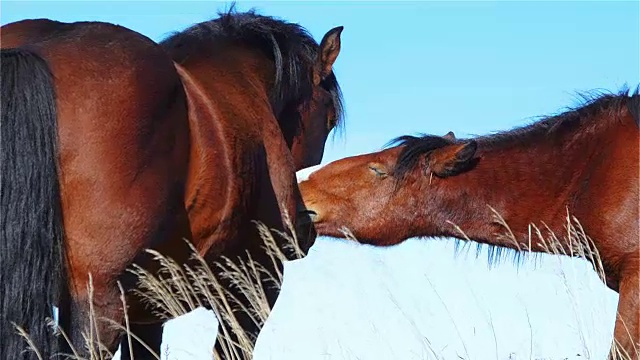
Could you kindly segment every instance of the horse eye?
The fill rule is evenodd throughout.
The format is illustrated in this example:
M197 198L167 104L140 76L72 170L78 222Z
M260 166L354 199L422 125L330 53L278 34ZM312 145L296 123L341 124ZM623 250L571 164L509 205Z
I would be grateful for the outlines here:
M327 119L327 127L329 131L333 129L336 126L337 122L337 118L335 114L335 109L331 108L328 110Z
M327 127L329 131L333 129L335 126L337 122L337 119L334 117L330 117L327 122Z
M386 172L379 168L371 165L369 167L370 171L371 169L376 175L376 176L380 177L384 177L388 174Z

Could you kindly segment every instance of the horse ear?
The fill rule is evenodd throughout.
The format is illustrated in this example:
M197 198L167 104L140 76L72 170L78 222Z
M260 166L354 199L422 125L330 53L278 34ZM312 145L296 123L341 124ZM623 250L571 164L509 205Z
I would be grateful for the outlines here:
M313 81L316 86L330 74L334 63L337 58L340 51L341 43L340 36L344 26L338 26L328 31L324 36L319 46L319 50L314 68Z
M448 133L443 136L443 138L444 138L451 141L455 141L456 139L454 132L450 131Z
M477 141L471 140L462 144L449 146L434 151L430 156L429 165L430 171L437 176L442 178L456 175L468 169L471 164L477 149Z

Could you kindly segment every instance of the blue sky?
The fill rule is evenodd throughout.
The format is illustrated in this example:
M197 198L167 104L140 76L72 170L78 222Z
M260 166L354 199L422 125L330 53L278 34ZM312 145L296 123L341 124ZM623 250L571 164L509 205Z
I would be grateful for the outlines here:
M577 93L597 89L616 91L626 84L633 88L640 83L640 4L636 1L578 1L556 2L531 1L467 2L282 2L238 2L239 10L256 7L260 12L303 24L318 41L328 29L343 24L342 50L334 68L345 95L347 119L345 135L329 141L323 163L346 156L377 150L393 137L421 132L442 134L452 130L460 137L507 129L533 121L536 116L551 114L578 103ZM613 324L611 311L615 311L616 294L603 287L583 263L544 256L536 268L527 265L518 270L508 262L489 271L483 258L453 257L452 241L412 240L391 249L376 249L323 238L306 260L290 264L282 295L260 343L264 359L279 351L263 344L285 344L290 354L274 358L289 359L298 349L308 358L325 359L319 354L330 351L337 359L350 357L337 354L336 333L350 329L361 332L362 345L353 344L355 354L369 360L366 354L382 354L392 348L399 352L419 347L383 290L391 288L404 307L415 307L414 318L422 338L429 337L436 348L454 349L464 356L464 346L454 345L458 335L483 326L471 318L489 312L496 327L492 330L484 328L478 344L493 343L493 331L502 347L494 358L506 358L511 348L523 358L532 353L550 358L569 355L575 324L565 325L573 317L559 304L569 300L561 273L569 267L575 269L575 294L579 294L587 309L576 315L583 322L596 321L587 329L604 328L594 335L594 351L606 351ZM226 3L157 1L117 2L1 1L1 24L27 18L45 17L62 21L98 20L121 24L159 41L171 32L215 16ZM536 333L536 350L528 349L529 326L522 334L508 322L523 315L523 303L533 321L531 333ZM440 305L445 302L460 328L450 329L450 319L425 314ZM365 318L381 331L366 331L355 325ZM284 341L298 333L313 334L293 345ZM479 308L468 304L471 291L484 304ZM495 349L478 347L475 359ZM328 321L330 314L340 317L341 322ZM405 335L382 336L383 331ZM320 324L310 329L309 323Z
M348 116L345 136L328 144L325 160L330 161L343 156L378 148L397 135L419 132L442 133L452 130L461 136L505 129L521 124L535 116L551 113L576 102L575 92L600 88L616 90L626 82L632 86L639 83L639 55L638 2L574 2L509 1L489 2L350 2L280 1L276 2L238 2L240 10L255 7L265 13L302 24L319 40L328 29L344 24L343 47L334 69L344 90ZM117 23L159 40L171 32L214 17L216 10L226 7L224 2L139 1L135 2L2 1L2 24L24 18L47 17L62 21L95 20Z

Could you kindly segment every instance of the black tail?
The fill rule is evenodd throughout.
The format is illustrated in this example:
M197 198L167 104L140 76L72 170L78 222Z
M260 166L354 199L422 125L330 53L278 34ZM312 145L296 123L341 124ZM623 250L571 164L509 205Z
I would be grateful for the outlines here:
M35 353L27 350L27 342L18 336L12 322L24 328L44 359L48 359L58 348L58 343L45 319L52 316L52 304L63 295L61 291L68 292L64 251L64 236L57 164L57 125L55 95L53 77L45 60L33 52L22 49L1 49L0 71L1 93L0 105L1 119L0 126L2 146L0 152L0 298L0 359L36 359Z

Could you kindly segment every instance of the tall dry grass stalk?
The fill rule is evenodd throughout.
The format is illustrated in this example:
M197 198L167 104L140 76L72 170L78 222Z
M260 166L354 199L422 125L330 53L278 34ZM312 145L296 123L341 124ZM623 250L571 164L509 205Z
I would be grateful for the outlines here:
M270 310L263 285L265 280L280 288L284 275L279 271L270 273L263 264L257 264L249 254L246 261L222 258L211 267L188 241L191 251L192 265L178 263L168 257L153 250L146 250L160 266L160 271L155 274L136 266L130 271L140 279L134 293L143 298L156 315L164 319L171 319L185 314L199 307L211 308L221 324L217 339L224 353L218 354L212 348L212 359L251 359L256 339L243 331L236 318L237 312L245 312L257 324L262 327L270 314ZM566 234L555 235L544 223L541 227L530 224L528 240L524 244L516 238L503 217L494 210L494 221L506 230L497 236L512 242L518 251L530 253L535 244L552 254L582 258L592 264L600 279L604 281L604 271L599 253L577 219L566 213ZM270 229L260 222L255 222L264 243L264 248L273 263L283 262L290 258L302 258L305 253L301 250L290 220L285 217L290 232L282 232ZM89 333L85 336L86 348L91 351L88 359L81 359L74 348L70 358L81 360L105 360L113 356L99 343L95 315L91 314ZM248 299L248 304L244 304L220 284L222 279L230 280ZM128 330L128 318L125 313L125 325L101 318L126 332L129 343L141 340ZM613 343L614 353L610 360L630 360L630 356ZM28 340L28 334L22 329L17 330L23 335L32 351L37 351ZM345 236L351 240L358 241L348 229L343 229ZM452 223L462 238L469 240L462 229ZM275 236L283 237L285 245L281 248ZM127 308L124 293L121 287L123 308ZM592 359L588 351L585 347L585 359ZM92 286L91 281L89 285L90 299L92 303ZM429 346L429 350L436 358L440 358ZM57 332L61 335L68 339L62 330ZM235 335L236 341L231 340L231 334Z
M283 274L277 266L292 258L297 259L304 256L289 217L285 216L288 232L270 229L261 222L254 222L264 244L263 248L268 256L275 273L268 271L266 264L256 263L248 252L246 260L223 257L211 267L187 240L191 253L191 259L195 265L180 264L154 250L147 250L160 265L160 270L156 275L136 265L131 272L139 278L138 286L135 291L153 310L157 316L166 319L171 319L187 313L199 307L205 307L213 310L220 324L217 340L224 354L213 353L214 359L251 359L256 340L249 334L245 333L236 316L240 312L248 314L251 320L260 328L264 325L271 311L263 283L267 283L280 289L283 281ZM222 286L221 280L225 280L246 297L247 302L240 301L229 289ZM276 236L281 237L285 242L276 241ZM232 340L231 333L238 341Z
M251 358L256 339L244 332L237 319L238 312L248 313L252 321L260 327L264 325L271 311L263 284L268 282L280 289L283 279L283 273L278 270L274 273L268 271L265 265L253 261L251 255L247 253L247 261L230 259L224 256L211 267L189 242L185 240L191 250L192 265L178 263L169 257L150 249L146 250L160 266L160 270L154 274L136 265L129 271L138 277L138 286L132 292L141 297L158 317L168 320L186 314L199 307L212 309L220 323L220 330L217 339L222 349L222 355L212 348L212 357L217 360L222 358L231 360ZM70 359L81 360L108 360L114 356L100 342L100 335L98 329L98 321L103 321L124 332L130 348L133 341L137 341L147 348L159 360L161 355L155 353L137 336L129 330L129 319L125 311L125 325L111 319L97 318L93 302L93 281L89 273L89 326L83 334L86 357L79 356L79 351L73 347L67 334L56 326L53 319L45 319L59 336L63 336L72 349L72 354L60 354ZM271 229L260 222L254 222L264 243L263 249L268 255L274 269L279 269L278 263L282 263L290 259L302 258L304 253L300 246L289 217L285 215L284 220L288 228L287 232ZM248 305L238 300L234 294L222 286L221 279L229 280L249 300ZM34 351L40 359L44 360L30 339L27 331L14 324L17 332L26 340L26 351ZM119 283L123 308L126 309L126 297L122 287ZM279 236L285 241L279 243L275 238ZM236 341L231 340L231 334L235 335Z
M568 210L565 217L565 234L556 234L544 223L539 226L530 222L528 238L525 244L517 238L503 217L495 209L490 207L493 214L493 221L504 229L504 233L497 233L495 238L503 242L513 243L515 250L522 253L532 253L534 248L541 248L545 252L549 254L572 257L585 260L592 265L594 270L602 282L606 283L606 276L601 257L593 241L587 234L577 218L571 215ZM631 360L632 356L623 350L614 338L608 360ZM450 222L463 239L470 240L461 228ZM591 359L583 334L584 351L586 359ZM565 274L563 273L563 280L567 289L570 288ZM580 299L572 297L575 307ZM628 332L629 338L632 339L632 335ZM636 348L636 353L640 350Z

